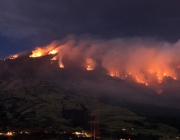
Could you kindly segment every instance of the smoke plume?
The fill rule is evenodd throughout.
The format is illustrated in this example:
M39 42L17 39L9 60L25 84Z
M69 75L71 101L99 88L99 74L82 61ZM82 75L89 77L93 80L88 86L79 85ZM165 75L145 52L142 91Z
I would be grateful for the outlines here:
M133 38L125 39L120 38L108 40L88 38L84 39L78 39L74 37L66 37L68 38L58 41L54 41L48 45L43 47L37 48L33 51L31 57L37 57L41 56L46 55L51 51L58 52L56 56L59 60L59 65L63 65L63 59L65 58L72 62L76 63L77 65L81 65L87 69L87 70L91 70L95 69L99 65L106 69L108 74L114 77L117 77L122 79L126 79L130 78L137 82L142 83L148 85L153 82L161 83L165 77L169 77L177 81L178 77L178 67L180 63L180 59L179 55L180 51L180 41L173 44L163 41L159 42L152 39Z

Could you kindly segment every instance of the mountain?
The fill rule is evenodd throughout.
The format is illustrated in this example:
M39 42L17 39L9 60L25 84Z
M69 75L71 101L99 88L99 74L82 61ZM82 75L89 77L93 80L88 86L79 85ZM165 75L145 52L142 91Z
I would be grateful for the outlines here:
M177 124L176 126L158 121L152 117L162 116L171 117L171 118L180 116L179 109L179 99L170 98L169 94L158 94L149 87L139 83L134 82L130 79L124 80L112 77L108 75L106 70L99 66L94 70L86 70L86 68L78 64L65 59L63 62L65 66L64 68L60 68L57 60L51 60L54 55L48 55L34 58L30 58L29 54L25 54L15 59L4 59L0 61L0 115L1 131L6 131L10 130L23 131L27 130L32 131L37 131L40 129L69 130L67 131L84 130L91 131L96 126L98 130L97 135L110 135L109 133L123 131L132 131L131 134L138 134L139 132L148 133L152 133L158 135L165 135L176 134L180 128ZM171 79L166 79L165 84L172 82Z

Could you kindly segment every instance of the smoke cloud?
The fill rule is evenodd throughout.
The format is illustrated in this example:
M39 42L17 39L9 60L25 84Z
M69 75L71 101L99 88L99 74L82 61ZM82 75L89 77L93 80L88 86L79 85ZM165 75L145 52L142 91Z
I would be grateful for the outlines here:
M122 79L126 79L130 78L137 82L147 85L154 82L161 83L165 77L168 77L177 80L179 76L178 75L178 66L180 63L179 52L180 54L180 41L172 44L168 42L163 41L159 42L152 39L146 38L131 38L125 39L119 38L107 40L90 38L91 37L84 39L80 39L76 37L71 36L59 41L54 41L45 47L37 48L33 51L31 56L38 56L38 54L47 55L51 51L55 49L58 53L56 57L59 58L59 65L63 64L64 59L67 59L72 62L78 65L82 65L84 67L88 70L96 69L97 66L100 66L107 70L107 74L112 75L110 76L117 77Z

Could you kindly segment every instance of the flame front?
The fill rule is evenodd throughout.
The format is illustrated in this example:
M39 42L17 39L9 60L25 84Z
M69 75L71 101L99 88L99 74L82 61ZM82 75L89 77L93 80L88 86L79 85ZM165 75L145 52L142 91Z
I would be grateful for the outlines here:
M54 54L58 53L58 49L56 49L56 47L53 43L47 46L42 48L40 47L35 48L35 50L33 50L31 55L29 56L32 57L39 57L44 56L48 54Z
M44 55L43 50L41 48L37 48L37 49L31 52L33 53L29 56L32 57L40 57Z
M74 63L83 67L87 70L95 70L97 63L103 68L107 71L108 75L125 80L133 80L138 83L150 86L154 83L160 86L164 79L171 78L175 80L179 79L180 60L179 56L180 48L180 41L174 44L172 44L165 42L157 42L155 43L143 41L146 43L138 42L134 42L134 40L131 40L130 43L121 39L109 40L100 40L102 41L92 39L88 40L83 40L69 39L62 43L54 42L42 48L37 48L32 51L32 55L29 57L40 57L46 55L56 55L50 60L59 60L59 68L64 68L64 64L62 63L65 58ZM176 49L172 50L173 46Z

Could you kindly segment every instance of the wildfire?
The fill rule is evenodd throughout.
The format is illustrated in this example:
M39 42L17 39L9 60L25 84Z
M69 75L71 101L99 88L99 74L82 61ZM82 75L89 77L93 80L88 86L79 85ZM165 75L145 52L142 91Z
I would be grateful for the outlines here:
M87 70L93 70L93 69L89 64L87 67Z
M146 73L142 73L142 75L140 74L133 74L133 72L125 72L125 74L119 74L119 72L117 71L109 71L109 74L107 74L113 77L119 77L121 79L125 79L129 77L133 78L136 82L144 84L147 86L151 83L152 77L156 76L155 77L154 81L156 78L157 83L162 83L163 79L166 77L170 77L174 79L175 80L177 80L176 76L172 73L164 72L157 71L157 72L153 70L148 70L150 78L148 79L147 75L144 74Z
M169 53L162 49L158 49L147 47L143 47L142 45L133 51L130 49L125 49L121 50L121 47L116 47L116 43L112 43L111 47L103 43L101 44L100 42L97 44L91 40L92 41L77 41L72 39L68 41L63 44L58 44L59 41L53 42L45 47L39 48L39 47L32 51L31 57L40 57L46 55L53 55L53 58L50 60L55 60L59 61L59 67L64 68L63 59L67 57L70 61L79 60L79 58L85 60L83 65L84 69L89 70L94 70L97 65L96 61L105 69L107 70L109 75L115 78L125 79L123 80L133 79L135 82L143 84L147 86L152 84L154 82L158 83L162 83L164 79L170 77L176 80L178 75L175 70L180 69L180 65L174 65L172 62L172 57L168 57L174 53L169 54ZM105 45L104 49L97 47L100 45ZM10 59L14 59L17 56L11 56ZM107 44L110 44L112 42L107 41ZM179 64L180 58L176 63ZM131 45L134 46L134 44ZM50 62L53 63L53 61Z
M64 68L64 64L61 62L60 61L59 66L60 68Z
M9 59L15 59L20 55L16 54L11 56L10 55Z
M107 75L111 75L109 76L114 77L116 75L112 72L111 72Z
M40 52L33 53L32 55L29 56L32 57L41 57L42 56L42 52L38 51Z
M86 60L87 68L85 69L90 70L94 70L95 66L96 66L96 62L91 58L87 58Z
M55 46L51 45L50 45L42 48L38 47L34 49L36 50L33 50L31 55L29 56L32 57L39 57L49 54L55 54L59 52L55 49L54 50Z
M108 75L110 75L112 77L120 77L119 72L117 71L113 72L115 71L111 71Z
M58 60L58 56L54 56L51 60Z
M148 85L148 83L141 79L136 76L135 77L137 82L140 83L147 85Z
M48 53L49 54L55 54L59 52L57 50L53 50Z

